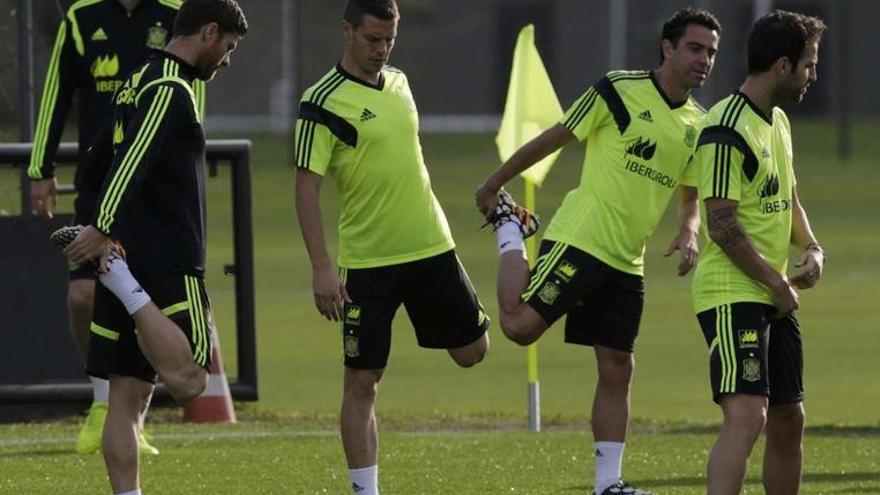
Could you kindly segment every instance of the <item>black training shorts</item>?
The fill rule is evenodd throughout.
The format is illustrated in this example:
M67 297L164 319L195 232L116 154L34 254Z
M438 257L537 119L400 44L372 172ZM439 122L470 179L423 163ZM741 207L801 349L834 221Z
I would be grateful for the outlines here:
M565 342L591 346L597 345L632 353L639 328L644 302L644 287L642 277L620 271L581 250L564 243L546 240L541 243L539 257L531 273L529 285L521 298L539 313L549 326L562 316L567 315L565 330Z
M135 322L115 295L99 282L96 286L94 307L86 370L86 374L105 379L114 374L135 377L152 383L156 382L156 372L141 351L135 331ZM159 309L181 329L189 340L195 363L208 370L211 361L213 325L203 279L187 275L131 270L135 277Z
M740 302L721 306L699 313L697 316L709 349L710 373L714 402L719 402L721 397L727 394L744 394L768 396L770 405L777 405L797 403L803 401L803 353L801 337L797 318L793 313L781 319L772 319L775 309L772 305L750 302Z
M471 283L454 250L442 254L413 262L363 269L340 269L341 276L352 303L345 303L343 327L344 366L357 369L385 369L390 351L392 320L401 303L405 307L415 331L419 347L438 349L451 349L466 346L478 340L487 330L489 321Z

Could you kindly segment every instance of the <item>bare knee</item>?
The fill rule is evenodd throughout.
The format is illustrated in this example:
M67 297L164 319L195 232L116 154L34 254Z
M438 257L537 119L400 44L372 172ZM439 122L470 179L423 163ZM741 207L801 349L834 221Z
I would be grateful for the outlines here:
M766 398L753 396L735 395L722 399L722 409L724 413L724 423L725 427L733 429L750 438L757 439L767 423L767 403Z
M488 333L484 333L478 340L465 346L452 349L448 351L450 355L457 365L464 368L470 368L482 361L488 352L489 344L489 340Z
M110 408L107 413L118 417L127 418L131 418L137 422L141 410L147 405L154 387L151 383L132 377L113 375L110 379Z
M805 411L801 402L796 404L788 404L770 407L768 411L768 425L773 425L774 428L783 428L789 431L803 431L805 424Z
M187 402L197 397L207 388L208 372L194 363L192 365L181 371L174 377L163 377L169 392L176 401L182 404Z
M384 371L380 369L363 369L345 368L343 400L346 402L352 402L374 404L378 393L378 385Z
M600 347L596 346L596 352L599 380L606 383L622 383L626 384L630 383L634 370L634 358L633 353L604 347Z
M514 313L502 312L499 319L502 331L508 339L522 346L526 346L535 342L541 335L542 329L534 325L521 316L521 313Z

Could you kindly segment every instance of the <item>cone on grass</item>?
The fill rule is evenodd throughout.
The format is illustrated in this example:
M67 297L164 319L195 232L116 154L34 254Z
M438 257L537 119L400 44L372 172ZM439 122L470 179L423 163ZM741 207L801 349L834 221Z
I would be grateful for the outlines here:
M231 394L224 370L216 328L211 324L212 354L207 386L202 394L187 403L184 407L184 414L183 418L184 422L203 423L211 422L216 423L236 423L236 418L232 402Z

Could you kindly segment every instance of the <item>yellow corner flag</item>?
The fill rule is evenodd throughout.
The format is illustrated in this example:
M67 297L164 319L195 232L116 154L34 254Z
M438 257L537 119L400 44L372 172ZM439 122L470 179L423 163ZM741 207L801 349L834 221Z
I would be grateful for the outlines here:
M519 148L561 119L563 112L544 65L534 43L534 26L529 24L520 31L514 53L511 75L503 117L496 140L501 160L505 161ZM560 151L556 151L520 174L528 181L540 186L553 164L559 156Z

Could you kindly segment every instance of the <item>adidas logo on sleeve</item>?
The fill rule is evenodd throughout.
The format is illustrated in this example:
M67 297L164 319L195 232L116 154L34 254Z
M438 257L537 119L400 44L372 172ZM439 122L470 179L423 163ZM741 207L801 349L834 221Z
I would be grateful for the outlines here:
M365 122L376 117L376 115L368 109L366 108L365 107L360 117L360 122Z

